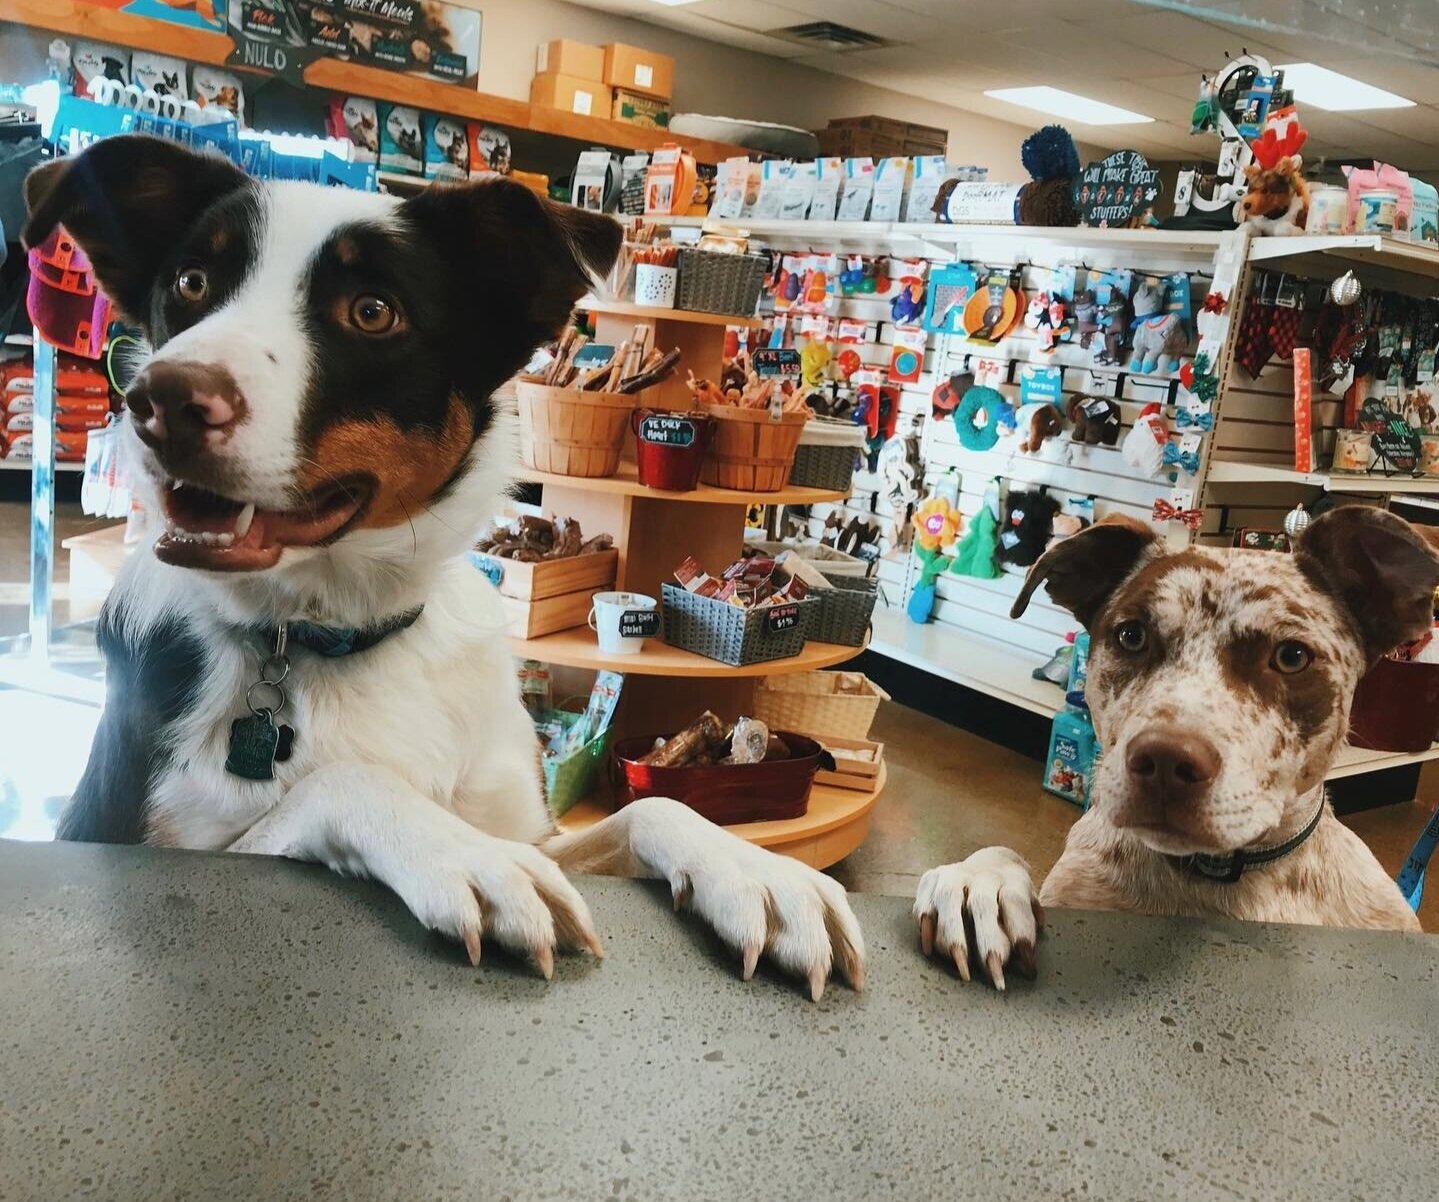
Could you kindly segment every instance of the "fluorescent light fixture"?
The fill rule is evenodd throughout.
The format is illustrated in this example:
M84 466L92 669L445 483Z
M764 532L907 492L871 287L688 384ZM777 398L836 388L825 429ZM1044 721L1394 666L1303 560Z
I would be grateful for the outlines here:
M1091 125L1109 125L1151 123L1153 118L1050 86L1023 87L986 90L985 95L1012 104Z
M1284 85L1293 91L1296 100L1326 111L1352 111L1412 107L1416 102L1313 63L1304 62L1277 67L1284 72Z
M667 7L677 7L698 2L698 0L651 0L655 3Z

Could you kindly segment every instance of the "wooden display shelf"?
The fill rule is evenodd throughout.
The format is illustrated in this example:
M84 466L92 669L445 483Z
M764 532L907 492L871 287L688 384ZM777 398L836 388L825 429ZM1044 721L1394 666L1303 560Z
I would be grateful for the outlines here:
M816 670L840 664L860 654L865 648L812 641L796 656L736 667L667 644L658 639L649 639L639 655L615 656L600 652L595 635L588 627L579 627L535 639L511 638L511 646L515 656L558 665L591 670L612 670L639 676L675 677L689 679L732 679L755 678Z
M28 459L14 459L2 458L0 462L0 470L19 471L28 472L32 471L33 461ZM54 468L57 473L76 473L84 471L84 463L63 461L54 463Z
M309 85L347 95L358 95L592 144L651 151L666 143L678 143L691 151L701 163L714 164L747 152L743 147L684 136L606 118L583 116L398 72L322 57L305 67L304 80ZM53 32L143 49L212 65L224 65L233 47L228 35L160 21L77 0L0 0L0 20Z
M1211 484L1246 483L1290 483L1322 488L1325 492L1377 494L1409 493L1414 494L1439 493L1439 478L1396 475L1387 477L1381 474L1357 475L1319 471L1304 472L1275 463L1226 459L1215 459L1209 464L1207 480Z
M742 505L752 502L799 505L840 502L846 499L847 493L789 484L777 492L754 493L701 484L693 491L679 492L651 488L638 482L636 464L624 460L615 476L591 478L565 476L524 468L519 469L519 479L554 487L589 492L689 503L728 505Z
M764 325L767 319L757 316L744 317L736 315L638 305L634 303L604 300L588 297L576 304L577 309L599 314L633 317L640 321L657 321L729 327L758 328Z
M733 825L725 829L752 843L797 859L817 869L827 868L855 850L868 835L871 811L886 784L887 770L882 764L873 791L867 792L817 784L813 786L807 813L801 818ZM558 820L561 829L570 832L587 829L612 812L596 800L578 803Z

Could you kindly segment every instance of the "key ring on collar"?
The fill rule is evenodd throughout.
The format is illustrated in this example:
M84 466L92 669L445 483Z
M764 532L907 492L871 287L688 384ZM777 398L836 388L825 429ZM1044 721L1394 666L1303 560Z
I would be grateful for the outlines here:
M283 711L287 703L287 695L282 685L290 670L290 662L286 654L288 635L287 623L277 625L273 652L263 660L260 669L260 678L248 687L245 694L246 703L252 714L273 720L275 715ZM255 692L266 688L274 690L275 705L257 705L254 699Z

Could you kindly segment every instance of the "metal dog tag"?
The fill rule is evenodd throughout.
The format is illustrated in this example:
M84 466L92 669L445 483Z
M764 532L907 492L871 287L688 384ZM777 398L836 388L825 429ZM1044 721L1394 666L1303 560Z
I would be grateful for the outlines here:
M272 713L262 712L232 721L229 746L225 767L228 772L246 779L258 781L272 780L274 776L273 765L288 759L292 751L294 736L293 728L287 725L276 725Z

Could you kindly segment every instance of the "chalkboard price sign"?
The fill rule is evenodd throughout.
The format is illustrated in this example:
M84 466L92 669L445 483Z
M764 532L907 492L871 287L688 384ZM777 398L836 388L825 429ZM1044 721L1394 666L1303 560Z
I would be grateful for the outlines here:
M798 604L789 604L770 607L765 616L765 622L766 630L771 633L780 633L797 627L800 620L800 608Z
M683 447L691 446L696 440L696 428L694 422L687 417L664 415L650 415L641 420L639 434L643 441L653 444Z
M801 363L799 351L792 348L759 348L752 352L751 359L755 373L763 378L798 378L801 374Z
M660 630L661 618L658 610L625 610L619 620L618 633L621 638L646 638L658 636Z
M1158 170L1150 166L1144 156L1133 150L1121 150L1087 166L1074 186L1074 198L1080 211L1083 224L1095 227L1125 227L1144 217L1155 205L1162 193Z

